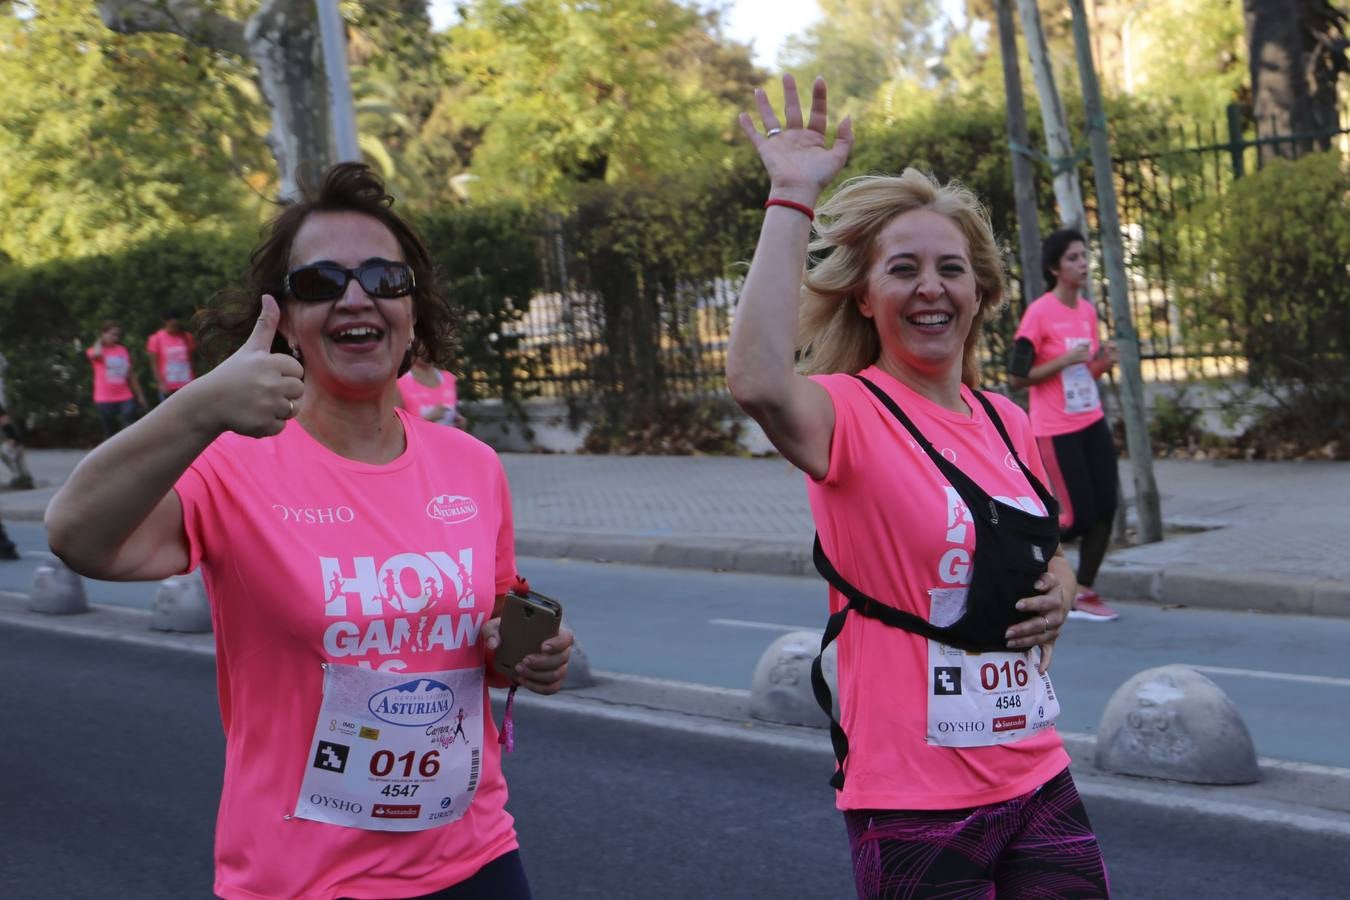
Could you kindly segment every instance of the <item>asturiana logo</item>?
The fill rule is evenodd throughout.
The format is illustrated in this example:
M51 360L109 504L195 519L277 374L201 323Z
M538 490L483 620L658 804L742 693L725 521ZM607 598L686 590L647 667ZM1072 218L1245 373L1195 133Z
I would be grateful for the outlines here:
M443 494L431 499L426 508L427 515L446 524L455 524L470 520L478 514L478 509L475 499L468 497L455 495Z
M417 727L432 725L449 715L454 703L454 695L448 685L432 679L422 678L389 688L373 695L368 704L369 711L380 720L396 726Z

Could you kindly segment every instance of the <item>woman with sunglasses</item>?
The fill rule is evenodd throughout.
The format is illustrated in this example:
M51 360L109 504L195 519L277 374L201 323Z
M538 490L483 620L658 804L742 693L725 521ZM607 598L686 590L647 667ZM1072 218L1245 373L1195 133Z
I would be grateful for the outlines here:
M383 185L364 165L343 163L329 170L317 192L283 209L252 256L247 291L208 315L204 338L233 341L233 355L83 459L45 515L51 548L77 572L106 580L153 580L201 567L212 609L227 756L217 822L215 892L225 898L528 898L487 693L490 656L499 642L497 604L517 582L509 491L500 462L491 449L459 430L437 427L399 408L396 380L416 352L444 359L451 324L421 238L392 209ZM565 630L520 664L516 681L543 695L559 690L573 639Z

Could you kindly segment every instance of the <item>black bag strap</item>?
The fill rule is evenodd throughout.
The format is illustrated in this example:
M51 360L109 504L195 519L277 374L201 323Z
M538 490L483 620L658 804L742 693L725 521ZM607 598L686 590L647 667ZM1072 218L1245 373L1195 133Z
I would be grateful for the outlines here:
M824 579L847 599L847 604L828 618L818 654L812 662L811 673L812 688L816 701L829 720L831 740L838 766L830 782L837 791L842 789L845 776L845 761L849 748L847 736L838 720L834 716L831 692L823 673L823 655L828 646L840 636L850 610L877 619L887 625L918 633L932 639L947 640L939 629L920 617L872 598L858 589L840 575L828 558L817 533L813 548L813 563Z
M958 489L958 493L965 494L967 490L972 490L975 496L981 498L981 504L990 496L962 471L940 454L928 439L917 427L903 410L887 393L874 383L861 375L853 374L854 378L863 383L907 430L951 484Z
M872 598L844 579L827 557L817 532L813 547L813 562L819 574L847 600L847 604L828 618L818 653L811 665L811 679L814 698L829 720L830 736L838 766L829 783L837 790L842 790L845 780L845 762L849 748L848 738L839 721L834 717L832 697L823 672L823 653L842 633L849 611L855 611L884 623L932 639L951 643L951 637L923 618ZM854 374L866 386L910 433L942 473L963 495L970 489L991 503L995 502L972 479L939 453L892 398L867 378ZM973 391L1023 473L1048 510L1057 510L1056 501L1021 460L1001 419L982 391Z
M876 384L863 376L856 374L852 376L862 382L909 432L952 485L964 496L968 490L980 501L978 505L982 510L992 499L989 494L956 466L939 453L894 400ZM982 391L972 390L973 394L993 423L1002 440L1027 480L1047 510L1057 516L1058 505L1052 494L1026 466L1011 439L1001 418Z
M1053 515L1057 514L1057 502L1050 491L1042 483L1026 466L1011 439L1001 418L983 391L973 390L973 394L983 407L988 417L993 423L1023 474L1037 494L1046 509Z

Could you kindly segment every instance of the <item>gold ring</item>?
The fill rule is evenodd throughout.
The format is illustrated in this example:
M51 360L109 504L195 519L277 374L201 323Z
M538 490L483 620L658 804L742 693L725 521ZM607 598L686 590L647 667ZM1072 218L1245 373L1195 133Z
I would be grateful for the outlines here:
M289 410L288 418L294 418L296 413L294 401L289 399L288 398Z

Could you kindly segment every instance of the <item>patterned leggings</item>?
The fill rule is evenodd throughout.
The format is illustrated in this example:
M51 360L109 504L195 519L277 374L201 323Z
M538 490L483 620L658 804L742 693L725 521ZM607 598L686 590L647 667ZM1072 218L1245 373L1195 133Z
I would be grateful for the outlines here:
M844 814L850 843L859 900L938 900L986 900L993 897L1098 900L1109 897L1108 879L1100 848L1074 784L1067 769L1038 789L1007 801L968 809L932 811L846 810Z

